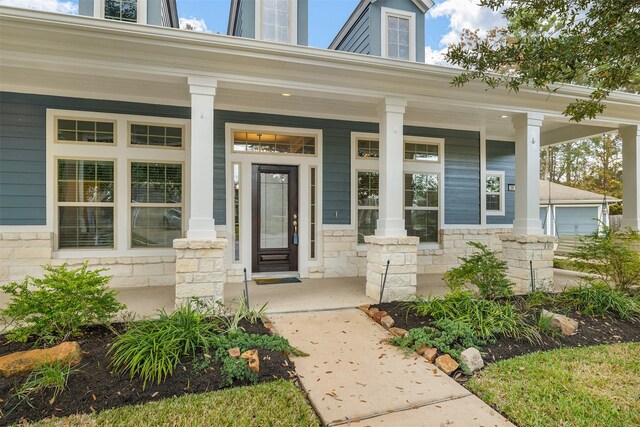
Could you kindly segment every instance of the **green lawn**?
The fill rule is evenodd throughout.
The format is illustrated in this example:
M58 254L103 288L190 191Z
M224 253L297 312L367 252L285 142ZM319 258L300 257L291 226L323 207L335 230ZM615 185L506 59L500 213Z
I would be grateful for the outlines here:
M485 401L495 407L519 427L538 426L605 426L610 427L640 425L640 343L626 343L583 348L571 348L531 354L499 362L485 369L468 383L468 387Z
M104 411L96 415L79 415L57 420L44 420L34 426L108 426L137 427L167 425L180 426L214 426L218 427L235 426L287 426L296 427L319 426L319 422L314 413L307 403L301 391L292 382L281 380L272 382L202 394L187 395L136 406L130 406Z

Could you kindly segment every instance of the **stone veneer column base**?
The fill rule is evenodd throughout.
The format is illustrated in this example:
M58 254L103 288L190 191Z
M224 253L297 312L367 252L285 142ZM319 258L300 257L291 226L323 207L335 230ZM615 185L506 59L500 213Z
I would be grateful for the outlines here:
M509 270L509 277L516 283L515 290L518 293L526 293L531 291L530 262L531 260L534 276L536 289L548 288L553 280L553 265L555 237L543 235L517 235L508 233L500 235L503 257L507 263Z
M407 300L416 294L417 286L417 248L419 241L419 237L392 237L368 236L364 238L368 246L367 255L366 295L379 302L381 288L388 259L390 263L383 297L383 302Z
M225 250L227 243L226 239L205 240L175 239L173 245L176 250L176 280L175 303L179 305L192 298L206 299L210 302L222 302L224 295L224 284L226 280L226 273Z

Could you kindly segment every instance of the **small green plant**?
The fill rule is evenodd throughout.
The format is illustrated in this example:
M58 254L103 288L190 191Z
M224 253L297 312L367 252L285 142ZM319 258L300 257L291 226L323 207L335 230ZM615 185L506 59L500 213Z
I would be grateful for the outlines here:
M29 276L22 282L12 282L0 287L3 292L9 295L11 299L6 308L0 310L0 315L6 323L15 326L6 336L11 340L25 342L33 336L39 342L51 344L63 341L78 333L83 326L95 323L106 323L119 311L126 307L115 299L116 293L107 287L111 277L101 275L107 269L89 270L87 261L78 269L68 270L66 263L58 267L44 266L45 274L41 280Z
M487 343L478 338L473 330L465 323L452 320L445 319L434 322L433 326L412 329L403 337L398 337L391 339L393 344L408 350L414 351L425 345L436 348L441 352L449 354L455 359L459 361L461 353L465 348L472 347L480 348Z
M409 306L415 313L422 316L429 316L436 320L452 320L466 324L473 330L478 338L489 342L500 336L526 339L530 342L540 341L540 336L535 327L528 322L526 317L512 304L508 301L481 299L469 291L460 290L451 292L442 298L436 297L418 298Z
M512 287L515 285L506 277L507 265L505 261L498 259L497 252L490 250L486 245L476 242L470 242L467 244L478 250L468 257L461 257L462 264L458 267L452 269L445 273L444 279L450 289L454 291L462 289L468 282L477 287L482 298L489 299L494 299L513 295Z
M257 382L259 378L257 373L250 370L246 360L233 358L229 357L225 357L222 361L221 373L223 382L227 386L232 385L234 381L246 381L253 384Z
M20 402L24 402L31 406L30 397L32 393L50 389L54 391L51 401L52 404L59 395L66 389L69 377L80 370L76 369L72 369L70 365L64 365L59 362L55 363L42 365L30 373L26 380L22 385L15 389L12 397L16 399Z
M636 299L624 292L612 288L605 283L596 279L597 280L589 280L577 287L569 289L559 295L560 303L572 309L587 315L606 316L616 316L622 319L640 319L640 303Z
M208 351L213 340L222 330L222 322L218 317L214 317L211 311L202 307L193 300L179 307L170 315L163 310L159 312L159 318L155 320L148 320L135 324L128 330L116 338L109 352L113 357L112 364L117 372L128 372L131 378L138 375L143 379L143 389L149 381L156 381L158 384L171 375L182 358L188 356L195 359L197 353Z
M558 337L562 335L558 330L551 325L551 317L540 314L537 325L539 332L551 337Z
M599 276L603 281L612 284L617 290L628 291L632 286L640 284L640 233L629 228L622 230L615 230L605 225L601 225L601 230L594 233L581 240L581 244L570 256L578 270Z

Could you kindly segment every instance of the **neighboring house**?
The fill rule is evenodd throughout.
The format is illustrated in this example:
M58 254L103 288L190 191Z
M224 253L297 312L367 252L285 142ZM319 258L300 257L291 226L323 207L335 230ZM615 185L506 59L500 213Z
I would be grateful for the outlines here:
M591 234L599 229L601 223L608 224L608 204L622 201L613 197L575 188L545 180L540 180L540 217L545 234L552 236L561 237L583 236Z
M81 16L60 15L0 6L0 178L0 281L21 279L47 262L79 264L85 259L111 269L113 287L176 285L176 299L197 296L221 298L225 282L242 280L245 267L249 278L284 271L305 278L366 277L366 293L377 299L387 259L390 263L385 298L406 298L416 291L416 273L442 272L457 264L469 241L480 241L504 252L512 277L526 290L531 258L539 280L551 279L551 261L542 252L553 251L553 239L541 234L539 191L539 147L619 129L623 140L625 225L639 228L640 95L612 93L599 120L575 125L561 114L568 100L587 96L589 90L566 84L553 93L490 91L475 82L460 89L449 84L459 70L424 64L424 13L431 3L411 0L362 1L328 50L306 47L308 31L307 0L233 0L228 32L239 37L163 28L178 25L174 2L143 0L80 1ZM369 40L367 49L354 48L356 32Z

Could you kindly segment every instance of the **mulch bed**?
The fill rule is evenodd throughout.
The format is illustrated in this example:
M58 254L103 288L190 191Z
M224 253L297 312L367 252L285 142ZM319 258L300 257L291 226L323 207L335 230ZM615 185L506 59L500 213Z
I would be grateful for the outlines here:
M22 385L28 374L7 379L0 377L0 425L7 425L27 421L31 422L53 416L63 417L77 413L90 413L107 409L159 400L165 398L192 393L201 393L225 388L220 375L220 363L214 361L209 369L203 372L193 371L188 363L177 366L173 375L161 384L149 384L143 391L142 382L136 378L131 381L128 375L116 375L109 370L110 358L106 355L115 333L104 327L97 326L85 329L83 336L77 339L85 355L78 368L80 372L70 376L67 389L51 404L52 390L32 394L31 407L23 402L16 407L16 399L10 399L15 385ZM293 362L285 354L259 349L260 367L259 382L271 381L278 378L289 379L295 377L295 368ZM0 356L9 353L33 348L31 344L9 343L4 336L0 336ZM247 333L270 334L269 330L261 324L252 324L245 322L240 324ZM233 386L249 385L248 383L236 382ZM114 325L121 330L123 325Z
M545 351L565 347L580 347L604 344L628 342L640 342L640 322L627 321L616 318L602 317L590 317L577 312L566 314L580 323L577 333L571 336L550 337L543 334L541 343L531 343L527 341L504 337L499 338L496 343L487 345L481 350L486 364L538 351ZM408 330L426 326L433 320L424 316L419 316L407 310L406 304L393 302L371 306L386 311L395 321L395 326Z

